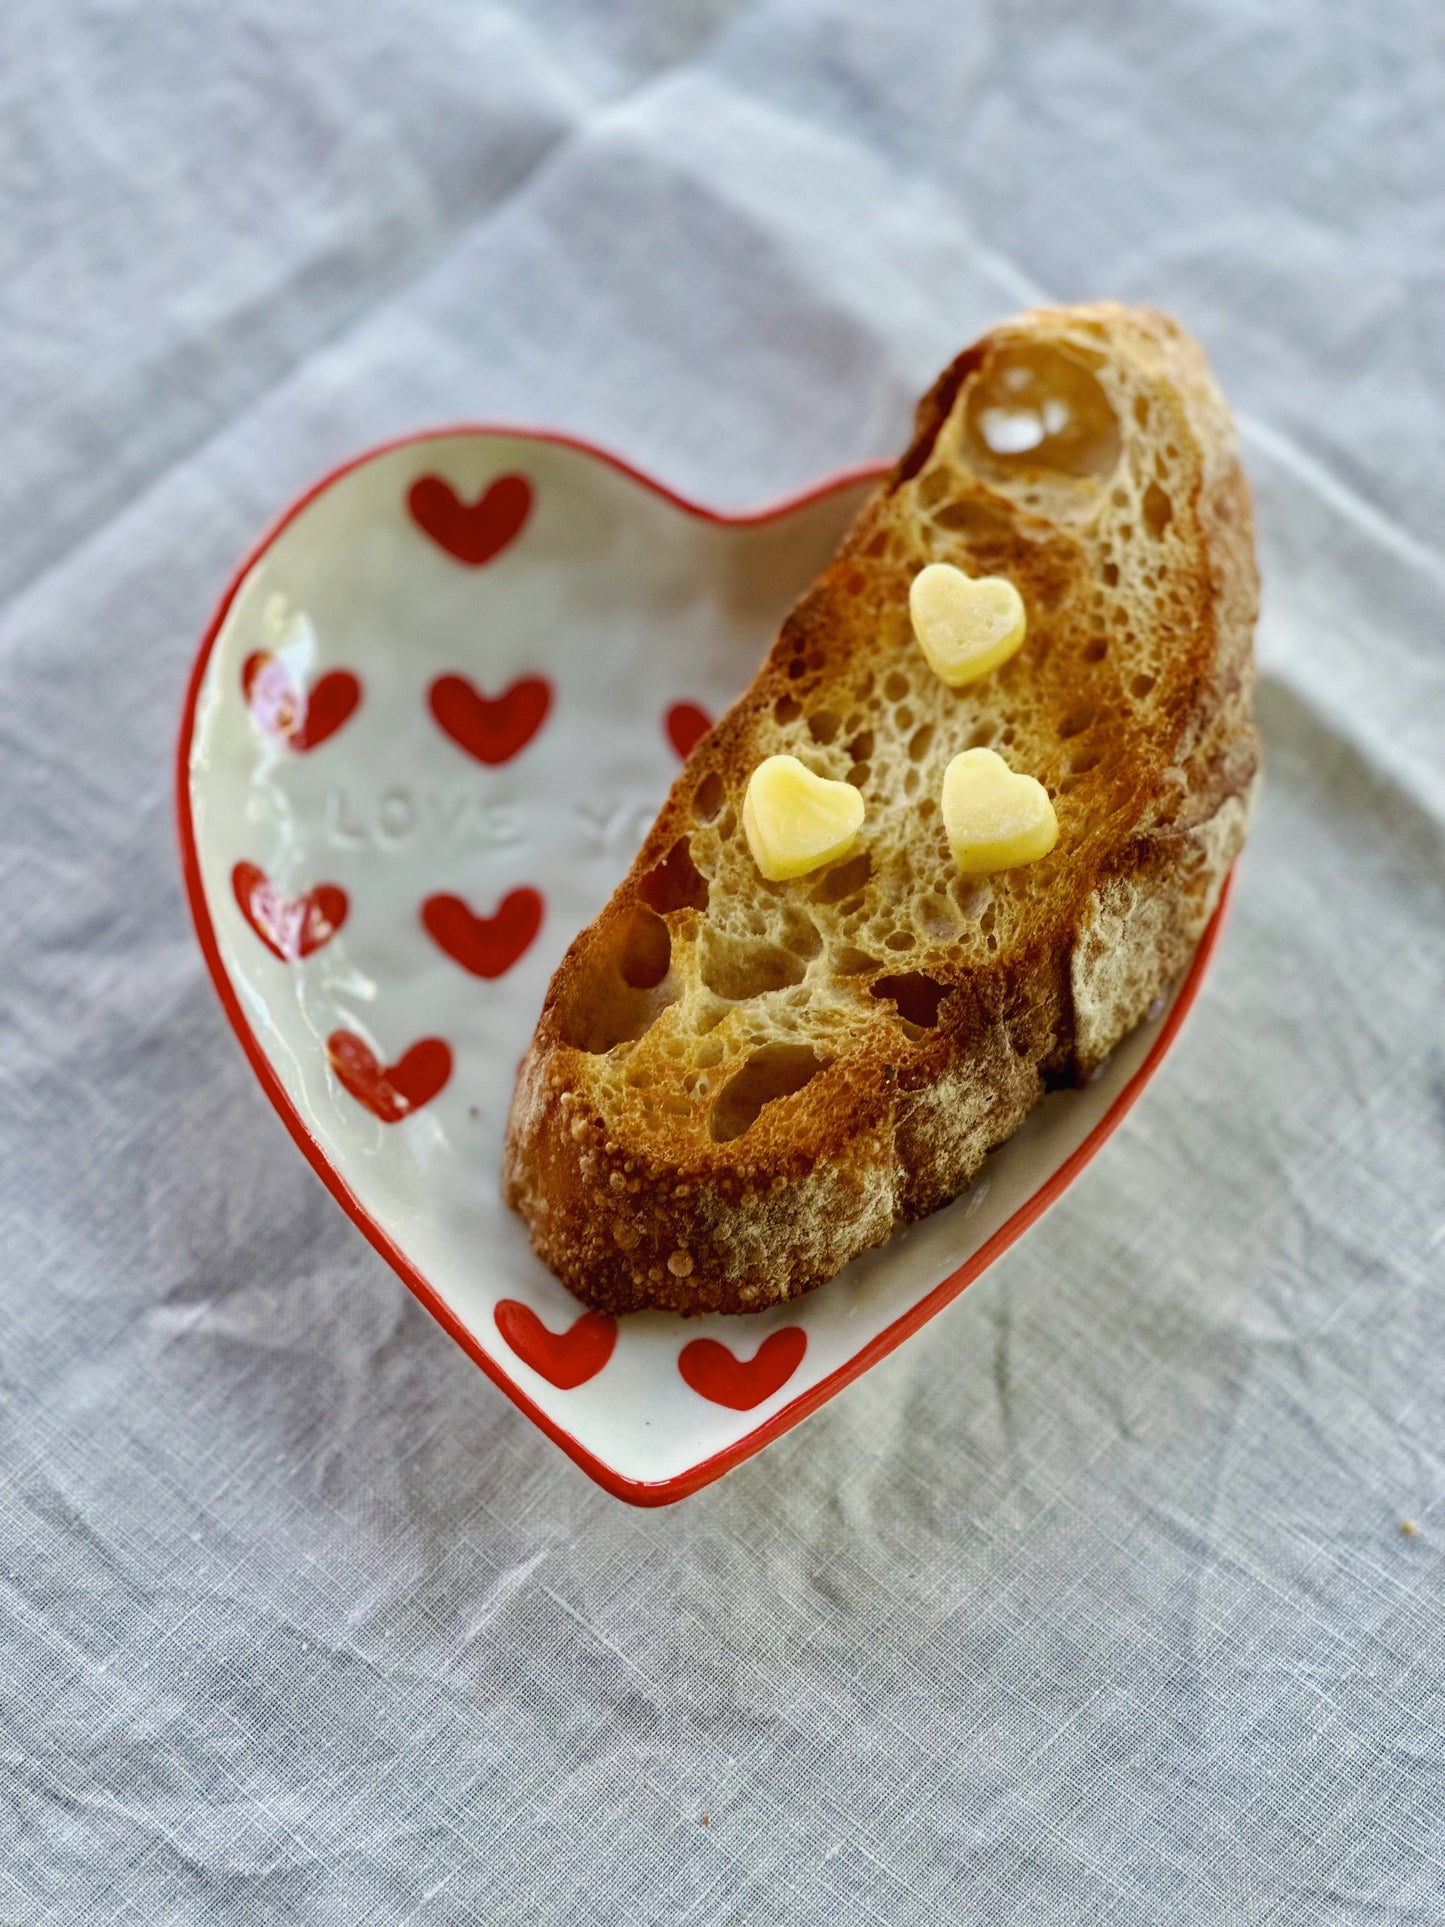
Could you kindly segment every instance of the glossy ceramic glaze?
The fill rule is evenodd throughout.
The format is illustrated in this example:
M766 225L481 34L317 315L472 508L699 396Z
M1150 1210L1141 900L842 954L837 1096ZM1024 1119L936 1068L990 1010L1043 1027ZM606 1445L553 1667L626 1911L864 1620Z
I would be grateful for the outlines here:
M789 604L827 559L868 483L856 474L763 514L729 519L688 504L606 455L548 435L466 428L379 449L331 477L290 510L239 573L201 647L183 720L178 801L184 866L198 932L221 998L267 1094L336 1199L469 1354L589 1473L621 1497L652 1505L685 1496L796 1422L947 1303L1035 1218L1085 1164L1157 1067L1196 989L1219 926L1217 917L1187 980L1088 1088L1048 1099L953 1207L899 1234L802 1302L743 1319L589 1316L536 1260L497 1188L502 1134L513 1079L553 967L625 869L689 747L749 678Z

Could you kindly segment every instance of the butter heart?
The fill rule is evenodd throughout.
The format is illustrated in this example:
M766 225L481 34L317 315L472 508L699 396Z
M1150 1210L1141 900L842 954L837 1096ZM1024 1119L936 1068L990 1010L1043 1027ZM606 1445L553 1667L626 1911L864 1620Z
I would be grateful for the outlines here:
M843 856L852 847L865 815L862 795L849 784L818 777L793 755L776 755L766 758L752 774L744 801L743 825L748 844L762 875L773 882L801 876Z
M1034 777L1013 771L993 749L975 748L955 756L946 769L942 787L942 818L953 856L963 874L980 875L1021 866L1041 858L1053 848L1060 834L1053 804L1043 785Z
M930 667L950 686L959 687L988 673L1015 654L1025 637L1026 619L1021 594L1005 577L972 578L951 564L933 562L920 571L910 586L910 613L915 635Z

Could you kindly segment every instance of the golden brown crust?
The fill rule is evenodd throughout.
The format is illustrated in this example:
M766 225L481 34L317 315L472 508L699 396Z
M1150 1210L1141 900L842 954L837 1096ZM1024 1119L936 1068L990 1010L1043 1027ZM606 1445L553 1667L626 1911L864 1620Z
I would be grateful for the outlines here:
M1250 710L1256 584L1249 501L1227 414L1198 349L1166 316L1109 305L1024 314L959 356L918 407L913 444L856 518L834 561L795 608L749 690L694 751L627 877L557 970L520 1077L508 1128L504 1184L540 1255L584 1302L603 1310L752 1311L819 1285L893 1227L945 1204L1050 1086L1088 1076L1188 961L1243 839L1260 760ZM1049 787L1061 822L1058 847L1038 863L979 884L955 875L936 806L941 769L957 750L985 740ZM748 777L763 756L782 749L863 790L868 809L860 855L786 885L762 881L737 822ZM981 683L950 691L923 666L906 618L911 576L934 559L1012 578L1028 606L1029 634L1019 655Z

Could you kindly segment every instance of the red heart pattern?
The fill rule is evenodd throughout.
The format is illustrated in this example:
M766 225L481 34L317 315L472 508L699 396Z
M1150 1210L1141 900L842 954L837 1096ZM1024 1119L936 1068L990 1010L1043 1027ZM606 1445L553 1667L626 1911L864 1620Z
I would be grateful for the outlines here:
M242 914L259 939L282 962L302 961L326 944L343 926L349 907L346 893L337 885L323 882L295 900L282 896L259 867L246 861L236 864L232 873L233 891Z
M665 731L678 757L685 761L695 745L712 726L711 718L702 707L692 701L682 701L673 704L667 711L664 720Z
M589 1311L560 1333L551 1331L528 1305L514 1299L503 1299L495 1307L494 1320L503 1338L521 1360L559 1389L572 1390L594 1378L607 1363L617 1342L617 1324L613 1318Z
M770 1334L750 1360L739 1360L724 1344L705 1337L688 1342L678 1357L678 1369L686 1384L707 1400L740 1411L751 1410L778 1391L796 1371L804 1356L807 1340L802 1327L785 1327Z
M520 474L503 475L469 504L444 477L429 473L413 483L406 500L413 520L439 547L465 567L481 567L498 557L520 535L534 505L531 484ZM456 673L433 680L427 700L437 725L466 753L487 766L503 765L521 752L540 730L553 704L553 686L541 675L524 676L493 698ZM460 896L439 893L424 900L419 918L430 937L446 955L475 977L492 980L505 976L537 939L546 909L541 892L523 885L506 893L491 916L477 915ZM385 1124L399 1123L435 1098L450 1080L454 1059L446 1041L430 1036L413 1043L394 1064L383 1064L362 1037L341 1028L327 1038L328 1061L340 1083L358 1103ZM257 651L242 666L245 701L260 727L302 753L316 748L342 727L362 701L361 681L348 670L331 670L308 692L296 686L284 663L266 651ZM283 897L258 865L243 861L231 873L236 901L253 932L279 960L298 963L318 950L342 927L349 910L347 895L338 885L322 882L296 898ZM799 1368L808 1343L801 1327L772 1332L747 1360L712 1338L690 1341L678 1355L678 1372L693 1391L710 1402L745 1413L778 1392ZM557 1389L574 1390L602 1372L618 1344L617 1320L589 1310L562 1331L551 1330L529 1305L505 1298L494 1309L496 1328L515 1355ZM672 704L663 715L664 732L679 759L685 760L713 722L703 706L685 699Z
M496 478L474 503L465 503L448 480L430 473L415 481L406 499L414 521L442 549L465 567L480 567L494 560L517 538L530 515L534 495L528 480L518 473Z
M242 667L242 690L254 719L267 734L280 738L303 754L318 747L340 729L358 707L362 694L361 680L348 670L334 670L321 677L309 693L296 688L284 664L267 651L253 652Z
M528 885L509 891L490 918L474 914L462 898L444 893L427 898L421 907L421 921L434 942L459 965L472 974L490 980L502 977L526 952L540 929L544 908L543 896Z
M451 1074L452 1056L449 1046L439 1038L427 1037L412 1045L393 1066L381 1065L365 1041L349 1031L337 1030L327 1038L328 1059L335 1075L352 1097L385 1124L397 1123L429 1103L445 1086Z
M435 679L428 693L429 708L441 729L466 752L489 767L504 764L519 753L541 728L552 702L551 684L541 676L522 677L496 698L488 698L461 675L448 674Z

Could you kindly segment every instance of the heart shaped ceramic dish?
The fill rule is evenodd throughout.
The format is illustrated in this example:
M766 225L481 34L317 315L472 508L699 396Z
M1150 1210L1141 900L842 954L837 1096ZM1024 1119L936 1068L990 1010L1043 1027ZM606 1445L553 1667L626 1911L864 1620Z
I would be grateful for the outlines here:
M1088 1162L1160 1064L1196 992L1221 927L1222 905L1185 979L1087 1088L1048 1098L952 1207L894 1237L808 1299L745 1319L587 1315L535 1257L497 1190L501 1140L513 1079L552 969L626 867L687 750L749 678L790 603L827 560L872 476L853 473L761 514L727 518L687 503L614 459L561 437L479 427L420 436L370 453L325 480L285 514L238 573L202 644L185 706L177 802L185 878L200 941L223 1004L268 1097L337 1201L456 1340L536 1423L607 1489L637 1504L668 1503L706 1484L805 1416L942 1308L1033 1222Z

